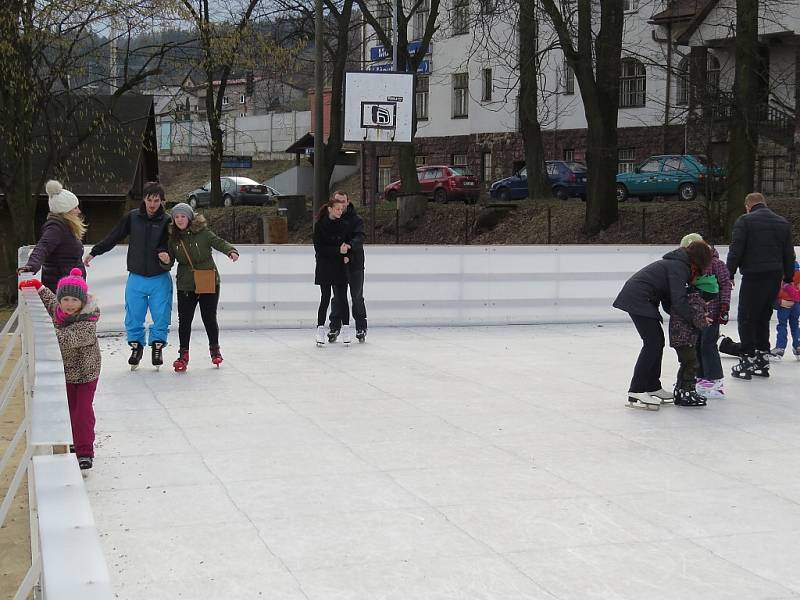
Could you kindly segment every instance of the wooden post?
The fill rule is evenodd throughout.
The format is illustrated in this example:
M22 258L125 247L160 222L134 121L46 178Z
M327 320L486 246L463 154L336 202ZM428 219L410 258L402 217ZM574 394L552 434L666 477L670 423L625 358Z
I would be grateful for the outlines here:
M547 244L550 245L551 243L551 206L548 205L547 210Z
M643 206L642 210L641 229L641 242L642 244L646 243L646 210Z
M400 226L399 224L400 220L399 215L400 217L400 213L399 209L396 209L395 218L395 225L396 239L395 243L399 245L400 235Z
M465 224L464 233L464 244L467 245L469 244L469 206L465 204L465 217L464 226Z

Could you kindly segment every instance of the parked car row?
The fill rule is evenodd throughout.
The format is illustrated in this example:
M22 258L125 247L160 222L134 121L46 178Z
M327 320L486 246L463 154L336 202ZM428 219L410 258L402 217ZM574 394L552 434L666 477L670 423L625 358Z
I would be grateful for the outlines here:
M262 205L274 203L281 194L273 188L263 183L259 183L247 177L232 176L220 178L224 206L247 205ZM202 186L190 192L186 202L193 208L210 205L211 184L209 180Z
M705 155L659 155L650 157L631 171L617 174L616 179L617 200L621 202L633 196L645 201L657 196L676 196L681 200L690 201L695 199L704 189L709 178L724 186L725 178L722 168L709 165ZM417 174L422 193L431 199L443 203L452 200L462 200L468 203L476 202L480 192L479 182L462 167L439 165L418 167ZM545 162L547 179L553 196L561 200L572 198L586 199L588 175L586 165L580 162L554 160ZM489 187L489 196L492 200L507 201L528 198L527 168L523 167L512 175L494 182ZM396 181L384 187L384 198L393 202L401 191L401 181Z

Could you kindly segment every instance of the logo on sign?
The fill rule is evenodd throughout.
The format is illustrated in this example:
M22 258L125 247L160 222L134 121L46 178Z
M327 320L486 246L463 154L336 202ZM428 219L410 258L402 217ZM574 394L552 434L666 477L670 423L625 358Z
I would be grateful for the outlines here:
M395 129L396 111L396 102L361 102L361 128L390 129Z

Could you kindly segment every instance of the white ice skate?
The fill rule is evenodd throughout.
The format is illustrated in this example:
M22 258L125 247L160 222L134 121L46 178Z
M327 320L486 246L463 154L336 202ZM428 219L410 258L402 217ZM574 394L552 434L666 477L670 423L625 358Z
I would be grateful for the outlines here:
M674 401L674 397L673 393L666 390L662 388L654 391L648 392L650 396L658 399L662 403L671 403Z
M344 324L341 329L341 336L343 344L350 344L352 341L352 337L350 325Z
M325 342L326 335L324 326L318 326L316 329L315 340L318 347L324 346Z
M633 392L628 392L628 405L633 408L639 408L649 410L660 410L661 399L646 392L635 393Z

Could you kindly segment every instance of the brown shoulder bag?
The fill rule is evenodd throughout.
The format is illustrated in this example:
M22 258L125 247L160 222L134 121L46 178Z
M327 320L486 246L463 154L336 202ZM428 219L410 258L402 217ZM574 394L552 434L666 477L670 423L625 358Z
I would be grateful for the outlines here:
M196 294L212 294L216 293L216 271L213 269L195 269L184 241L181 238L180 242L192 270L194 278L195 290L194 290Z

